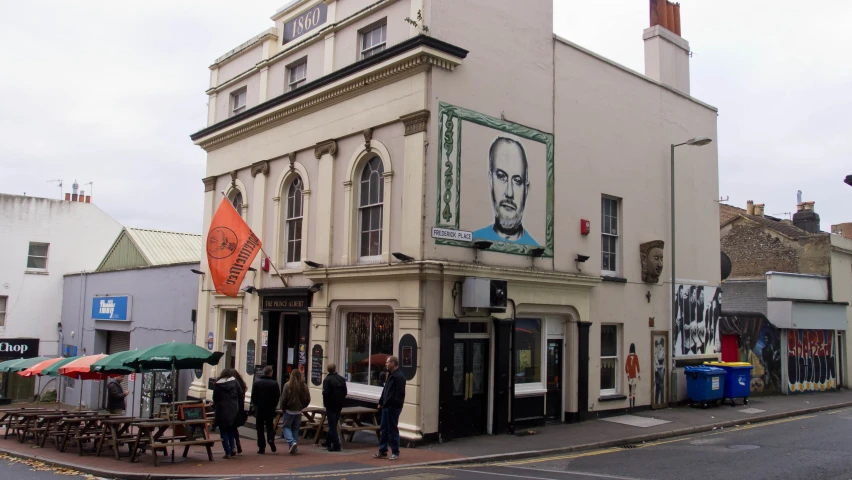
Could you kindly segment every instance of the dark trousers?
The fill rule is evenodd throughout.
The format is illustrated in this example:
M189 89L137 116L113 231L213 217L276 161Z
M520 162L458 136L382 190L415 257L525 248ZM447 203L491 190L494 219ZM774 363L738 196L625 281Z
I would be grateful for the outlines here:
M399 434L398 423L402 408L381 408L380 439L379 452L386 453L389 446L392 453L399 456L399 448L400 438Z
M327 444L329 449L339 449L341 446L339 437L338 432L338 425L340 418L340 412L327 412L328 429Z
M266 442L271 444L274 443L275 432L273 422L273 416L257 415L256 420L257 444L260 451L264 451L265 449Z

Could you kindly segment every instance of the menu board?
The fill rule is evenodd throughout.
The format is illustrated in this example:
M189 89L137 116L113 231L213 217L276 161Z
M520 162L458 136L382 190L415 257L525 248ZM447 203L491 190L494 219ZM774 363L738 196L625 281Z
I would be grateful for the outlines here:
M316 386L321 385L322 381L323 353L322 345L316 344L312 348L311 363L311 383Z
M250 375L254 374L255 370L254 366L255 364L255 343L253 339L249 339L247 343L246 352L247 352L246 365L246 373Z

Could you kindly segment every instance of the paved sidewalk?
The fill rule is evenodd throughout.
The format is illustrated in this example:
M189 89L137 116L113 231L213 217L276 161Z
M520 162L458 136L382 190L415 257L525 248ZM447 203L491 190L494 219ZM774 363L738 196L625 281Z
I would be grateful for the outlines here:
M403 449L399 462L372 459L376 443L375 436L359 433L352 447L340 453L330 453L308 442L300 446L300 455L288 455L282 441L277 454L257 455L253 430L241 429L243 454L232 460L223 460L221 445L214 447L214 462L209 462L203 449L191 448L188 460L174 464L162 462L160 467L154 467L150 453L143 455L141 462L132 464L125 458L117 460L110 456L79 456L74 448L62 454L51 447L40 449L29 443L21 444L11 438L4 441L0 436L0 452L62 466L110 478L129 478L233 477L335 472L413 465L484 462L532 457L542 455L638 443L722 428L732 428L752 422L765 421L824 410L852 406L852 391L844 390L839 392L751 398L748 405L724 405L705 409L686 406L653 411L649 410L570 425L556 424L520 432L515 435L490 435L461 439L450 442Z

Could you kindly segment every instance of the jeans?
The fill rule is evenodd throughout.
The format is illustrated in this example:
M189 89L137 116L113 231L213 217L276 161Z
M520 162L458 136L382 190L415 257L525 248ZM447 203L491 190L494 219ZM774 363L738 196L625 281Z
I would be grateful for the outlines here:
M289 414L285 412L283 415L281 423L283 437L289 446L290 445L297 443L301 422L301 413L297 415Z
M272 416L257 415L256 420L257 443L259 451L264 451L265 449L266 441L270 444L274 443L275 434Z
M329 449L333 448L338 449L341 447L340 441L337 430L340 417L340 412L327 412L326 416L328 423L328 429L327 444Z
M379 448L379 453L386 453L389 445L393 455L399 455L399 448L400 438L399 434L398 423L402 408L381 408L381 417L380 430L381 434Z
M235 452L235 439L234 435L236 429L232 427L220 427L220 435L222 442L223 448L227 456L228 455L233 456Z

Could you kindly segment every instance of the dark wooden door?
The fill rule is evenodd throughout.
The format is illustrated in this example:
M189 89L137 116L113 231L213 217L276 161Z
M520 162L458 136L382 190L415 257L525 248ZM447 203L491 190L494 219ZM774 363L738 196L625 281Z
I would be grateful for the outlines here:
M561 338L547 341L547 361L546 365L547 383L546 406L546 417L549 419L556 419L562 421L562 342Z
M449 419L448 424L448 436L454 438L479 435L485 433L487 428L488 394L488 339L454 339L453 344L453 362L448 372L452 377L451 388L445 393L446 397L442 403L449 411L445 413Z

